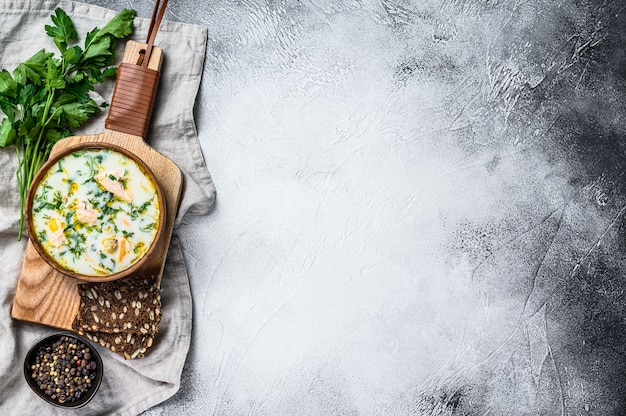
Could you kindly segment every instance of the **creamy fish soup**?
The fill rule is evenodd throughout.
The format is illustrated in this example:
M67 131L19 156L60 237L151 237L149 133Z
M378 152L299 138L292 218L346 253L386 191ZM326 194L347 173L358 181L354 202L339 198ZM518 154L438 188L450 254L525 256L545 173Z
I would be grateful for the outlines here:
M121 153L107 149L88 149L77 151L63 157L50 167L39 183L33 199L31 216L36 238L48 254L62 267L70 271L90 276L107 275L127 269L141 258L154 241L159 225L159 203L154 183L136 162Z

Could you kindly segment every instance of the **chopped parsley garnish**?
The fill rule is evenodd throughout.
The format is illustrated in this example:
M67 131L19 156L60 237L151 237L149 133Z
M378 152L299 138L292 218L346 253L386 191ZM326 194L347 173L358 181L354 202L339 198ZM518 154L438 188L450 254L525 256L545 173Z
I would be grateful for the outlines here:
M140 228L142 231L147 232L153 229L156 229L157 224L155 223L157 222L152 222L154 223L151 223L141 227Z
M47 241L47 234L46 230L41 230L37 235L38 240L43 243Z
M85 251L85 243L86 239L85 236L75 231L70 231L65 234L67 238L66 239L64 244L68 249L69 252L73 255L75 259L80 257Z
M129 214L131 218L131 219L135 220L136 219L141 215L145 213L148 207L152 206L152 200L151 200L144 202L142 205L138 207L131 203L130 205L131 207Z

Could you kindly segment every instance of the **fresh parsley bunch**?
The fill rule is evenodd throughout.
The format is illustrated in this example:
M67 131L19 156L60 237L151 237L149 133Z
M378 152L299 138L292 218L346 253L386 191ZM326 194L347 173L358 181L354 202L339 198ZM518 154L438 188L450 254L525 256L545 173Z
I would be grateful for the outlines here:
M22 234L26 198L30 184L39 168L48 157L53 145L61 139L72 135L71 129L79 127L93 115L100 111L99 106L89 95L96 84L103 83L105 78L115 75L116 67L112 67L116 40L132 34L135 11L124 9L101 28L95 28L86 35L83 49L79 45L69 46L78 40L76 30L69 16L58 7L51 18L53 25L45 25L46 33L53 38L61 56L57 57L43 49L25 61L19 64L12 74L4 69L0 73L0 108L5 115L0 124L0 147L14 147L18 155L17 181L20 198L20 225L18 241Z

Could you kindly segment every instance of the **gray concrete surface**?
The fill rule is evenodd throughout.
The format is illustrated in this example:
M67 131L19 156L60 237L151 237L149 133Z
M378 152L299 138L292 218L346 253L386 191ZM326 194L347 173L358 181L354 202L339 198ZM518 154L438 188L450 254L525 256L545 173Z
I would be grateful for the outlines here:
M528 0L389 0L217 1L171 0L165 18L209 27L209 44L195 115L203 151L219 194L211 215L186 221L177 231L185 252L194 299L194 338L179 394L144 415L626 415L625 219L625 33L624 4L618 1ZM150 16L151 1L89 0L109 8L135 7L143 18Z

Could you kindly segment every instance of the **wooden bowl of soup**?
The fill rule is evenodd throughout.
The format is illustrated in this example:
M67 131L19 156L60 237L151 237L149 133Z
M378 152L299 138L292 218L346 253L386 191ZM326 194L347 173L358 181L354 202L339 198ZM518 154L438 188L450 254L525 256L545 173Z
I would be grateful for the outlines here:
M38 172L29 190L26 207L28 234L35 248L43 259L53 268L67 275L83 280L92 282L113 280L130 275L138 269L156 246L165 224L165 202L156 178L147 165L130 151L115 145L96 143L82 143L63 150L48 160Z

